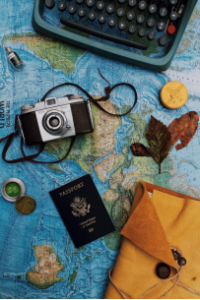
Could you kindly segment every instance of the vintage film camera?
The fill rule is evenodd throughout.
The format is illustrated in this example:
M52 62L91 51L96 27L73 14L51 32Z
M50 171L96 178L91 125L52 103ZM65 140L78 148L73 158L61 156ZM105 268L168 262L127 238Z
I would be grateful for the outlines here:
M68 137L74 136L78 134L82 134L92 132L94 129L94 127L91 109L89 101L85 101L81 95L67 95L67 96L60 98L53 97L47 98L43 101L40 101L34 105L28 105L21 107L21 114L19 117L19 123L23 138L26 144L30 145L42 142L47 142Z

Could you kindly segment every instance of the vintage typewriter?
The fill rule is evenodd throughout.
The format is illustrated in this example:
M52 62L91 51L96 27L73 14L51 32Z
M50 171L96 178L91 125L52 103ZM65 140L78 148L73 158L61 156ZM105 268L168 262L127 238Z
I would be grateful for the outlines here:
M106 55L111 58L119 59L143 67L149 68L158 71L165 70L168 68L186 27L197 0L67 0L35 0L33 19L33 25L36 30L47 35L96 52L100 54Z

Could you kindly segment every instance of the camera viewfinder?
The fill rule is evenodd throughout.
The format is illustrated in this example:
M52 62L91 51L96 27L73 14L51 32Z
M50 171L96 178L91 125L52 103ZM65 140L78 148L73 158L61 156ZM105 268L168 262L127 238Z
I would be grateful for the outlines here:
M55 99L52 98L52 99L47 100L47 105L54 105L56 103Z

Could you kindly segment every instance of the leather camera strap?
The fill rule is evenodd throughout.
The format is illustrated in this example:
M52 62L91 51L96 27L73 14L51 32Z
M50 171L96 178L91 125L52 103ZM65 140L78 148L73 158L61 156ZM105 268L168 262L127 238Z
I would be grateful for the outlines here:
M100 75L109 85L105 89L105 93L106 95L97 99L95 99L86 91L83 88L76 84L72 83L64 83L56 86L51 89L42 97L41 101L44 101L49 93L58 88L64 86L73 86L79 89L87 96L89 101L95 105L102 111L112 116L121 117L126 115L132 111L132 110L135 106L137 102L137 94L136 90L133 85L132 85L128 83L119 83L111 87L109 83L104 77L101 73L99 69L98 70ZM108 111L101 106L98 102L108 100L110 96L110 93L116 88L121 86L127 86L131 88L134 93L135 97L135 99L134 103L130 109L126 112L122 114L114 114ZM17 123L19 116L20 115L16 115L15 120L15 131L7 136L1 139L0 138L0 143L7 139L7 141L5 145L2 153L2 157L5 162L10 163L15 163L27 161L36 163L47 164L51 164L58 163L64 160L69 154L75 142L76 138L76 136L75 136L71 138L71 142L68 150L65 156L62 158L56 161L50 161L48 162L35 160L35 157L36 158L41 154L45 147L45 143L41 143L39 152L35 154L27 156L24 151L23 146L23 140L21 137L21 151L23 155L23 157L16 159L10 160L6 159L6 155L9 148L12 142L13 138L13 137L18 135L18 130Z

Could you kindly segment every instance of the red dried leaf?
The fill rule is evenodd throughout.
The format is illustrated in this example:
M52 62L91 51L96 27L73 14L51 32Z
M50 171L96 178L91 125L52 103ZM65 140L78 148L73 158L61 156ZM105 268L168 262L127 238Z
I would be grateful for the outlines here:
M195 111L190 111L192 112L187 113L176 119L172 121L168 128L171 134L172 139L171 140L171 144L173 145L179 140L182 142L176 145L176 150L179 150L183 148L188 145L188 144L194 135L198 127L199 116L198 115Z
M147 149L143 144L139 143L135 143L131 145L131 149L134 155L137 156L144 156L148 157L151 156Z

